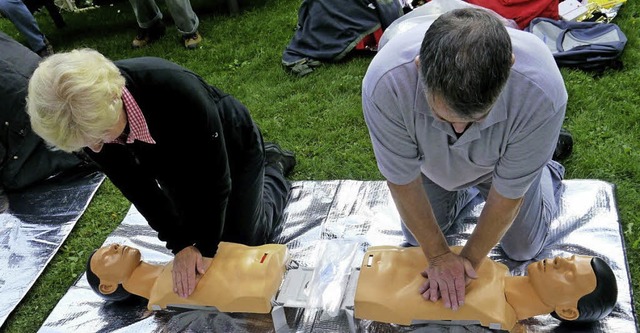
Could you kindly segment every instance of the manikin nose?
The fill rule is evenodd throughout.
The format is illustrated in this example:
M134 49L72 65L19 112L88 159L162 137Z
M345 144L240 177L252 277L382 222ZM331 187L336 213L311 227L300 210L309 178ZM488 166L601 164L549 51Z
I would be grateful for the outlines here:
M562 268L566 267L572 263L575 258L575 256L571 256L570 258L563 258L565 257L556 258L554 261L554 267L557 268Z

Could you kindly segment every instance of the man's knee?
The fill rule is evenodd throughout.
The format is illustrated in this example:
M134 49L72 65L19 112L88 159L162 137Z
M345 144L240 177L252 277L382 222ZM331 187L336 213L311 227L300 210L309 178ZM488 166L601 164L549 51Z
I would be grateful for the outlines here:
M527 261L532 259L536 257L540 252L543 244L533 244L530 242L526 242L522 240L503 240L501 243L501 247L505 253L510 259L518 261Z

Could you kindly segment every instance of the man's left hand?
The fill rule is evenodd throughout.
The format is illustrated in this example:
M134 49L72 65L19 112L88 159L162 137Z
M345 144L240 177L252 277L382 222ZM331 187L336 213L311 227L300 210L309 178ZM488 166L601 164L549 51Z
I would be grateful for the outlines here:
M469 260L452 252L449 252L445 254L434 258L429 259L429 266L420 274L427 279L419 290L424 299L430 300L435 302L442 297L444 306L455 311L461 307L464 303L465 295L465 288L471 280L477 278L477 274Z

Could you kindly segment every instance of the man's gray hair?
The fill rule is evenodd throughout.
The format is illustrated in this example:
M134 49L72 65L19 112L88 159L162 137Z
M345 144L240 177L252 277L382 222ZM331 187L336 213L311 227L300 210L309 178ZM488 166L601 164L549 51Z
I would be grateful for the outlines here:
M472 119L476 116L485 114L495 102L508 78L512 61L512 48L510 36L502 22L492 13L480 8L464 8L450 11L443 14L434 21L425 34L421 47L419 56L422 79L429 95L440 97L452 111L462 117Z

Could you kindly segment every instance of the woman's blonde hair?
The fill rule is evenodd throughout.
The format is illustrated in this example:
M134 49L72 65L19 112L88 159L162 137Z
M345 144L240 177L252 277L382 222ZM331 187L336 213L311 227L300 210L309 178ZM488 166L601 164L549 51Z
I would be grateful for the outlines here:
M29 82L27 101L27 109L33 130L49 144L63 151L72 152L99 142L117 124L122 108L122 92L126 81L114 63L95 50L87 49L77 49L69 52L54 54L42 61L34 72Z

